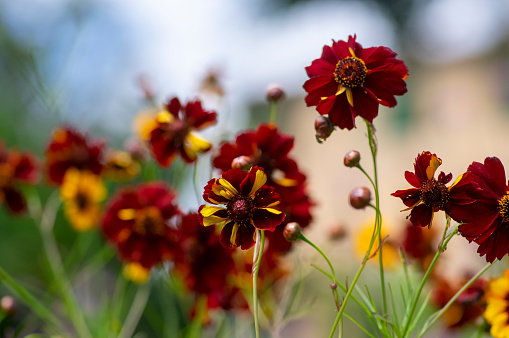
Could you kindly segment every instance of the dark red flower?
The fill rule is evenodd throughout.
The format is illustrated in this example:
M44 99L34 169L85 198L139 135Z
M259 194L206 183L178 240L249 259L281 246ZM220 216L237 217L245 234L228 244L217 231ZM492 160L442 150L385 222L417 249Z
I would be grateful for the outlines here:
M211 144L203 139L195 130L201 130L212 124L216 123L216 113L205 111L202 106L199 100L189 102L183 107L177 97L171 99L165 106L166 110L158 114L151 132L149 142L152 153L159 164L164 167L169 167L172 163L178 152L186 163L191 163L197 160L197 153L202 153L207 151L211 148Z
M310 66L306 67L306 73L311 78L302 85L308 94L305 99L307 106L317 106L317 111L322 115L328 115L332 123L342 129L346 128L350 130L355 127L355 117L360 116L370 122L378 115L379 104L389 107L394 107L397 103L394 95L402 95L407 92L405 80L409 74L404 62L395 58L397 54L387 47L377 47L363 48L356 40L356 36L349 36L348 42L342 41L333 41L332 46L324 46L321 58L314 60Z
M104 142L97 140L91 141L87 135L83 134L72 127L67 126L57 128L53 133L48 146L45 152L46 160L46 176L50 182L58 185L62 184L65 173L69 168L73 167L83 171L87 170L96 175L100 174L103 168L102 162L103 149L105 146Z
M140 263L143 267L148 269L161 262L171 259L176 245L176 229L170 225L179 211L175 203L176 196L172 189L160 182L153 182L140 185L136 188L127 188L117 192L110 202L105 213L102 224L103 232L111 243L116 246L123 260Z
M26 211L26 200L19 188L19 184L22 183L35 184L39 179L38 165L34 156L29 153L21 153L15 150L7 150L4 145L0 142L0 204L5 201L6 205L10 212L17 214Z
M225 207L202 205L199 209L201 225L208 226L217 224L223 226L220 236L220 242L226 248L231 248L239 246L244 250L253 246L255 229L273 231L285 218L285 214L273 208L282 201L272 186L266 185L267 177L262 168L253 167L248 173L238 168L231 169L223 173L221 179L211 179L205 187L203 197L206 202L217 205L223 204Z
M410 222L404 221L409 223L406 227L402 243L402 248L406 256L416 261L418 268L424 272L427 270L436 252L437 246L434 240L435 238L435 228L429 229L424 229L421 227L415 227ZM435 269L431 271L434 273Z
M452 174L439 173L438 180L434 178L435 172L442 162L436 155L426 151L418 155L414 164L414 173L407 171L405 173L406 180L414 187L406 190L398 190L390 195L401 198L404 204L409 208L404 210L411 210L410 216L410 220L414 226L431 226L434 213L440 210L444 210L449 215L456 220L453 215L456 209L473 202L467 193L472 187L471 183L470 173L467 172L460 176L449 188L445 185L450 182L452 178Z
M476 242L479 246L477 251L481 256L486 255L487 262L492 262L496 259L502 259L505 255L509 253L509 187L507 184L504 166L498 158L494 157L488 157L484 160L484 164L477 162L473 162L468 168L468 172L472 173L472 180L478 187L475 195L470 194L475 202L467 207L456 210L453 214L454 219L463 223L458 227L459 231L467 240Z

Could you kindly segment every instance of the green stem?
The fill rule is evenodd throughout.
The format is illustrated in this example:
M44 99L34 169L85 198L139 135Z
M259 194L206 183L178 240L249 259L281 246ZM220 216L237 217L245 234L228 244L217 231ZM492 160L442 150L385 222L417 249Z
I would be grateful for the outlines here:
M277 103L273 101L270 101L269 106L269 122L271 122L275 124L277 124L277 114L278 112L277 107Z
M193 179L193 183L195 194L197 201L198 205L202 204L201 203L201 200L200 189L198 185L197 179L198 165L198 160L196 160L194 164Z
M259 329L258 306L257 283L258 275L261 259L263 253L264 243L265 239L264 230L260 230L256 229L256 241L255 248L253 256L253 266L252 270L253 282L253 313L255 329L256 338L259 338Z
M337 282L335 274L335 271L331 262L327 256L321 249L308 239L301 233L298 238L304 241L310 245L320 253L327 262L331 270L333 278L333 282L335 283Z
M448 302L445 306L430 316L419 333L417 337L421 337L435 322L456 300L464 291L468 288L483 274L496 262L492 262L487 264L460 289Z
M123 325L121 332L119 333L119 337L124 338L132 337L147 303L150 293L150 283L146 283L139 287L129 311Z

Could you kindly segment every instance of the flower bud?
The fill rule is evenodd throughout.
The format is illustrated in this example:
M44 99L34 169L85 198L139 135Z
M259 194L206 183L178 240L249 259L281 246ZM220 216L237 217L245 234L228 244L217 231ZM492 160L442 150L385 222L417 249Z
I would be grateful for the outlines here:
M354 167L358 165L360 161L360 154L358 151L354 150L351 150L345 155L344 160L344 165L348 167Z
M280 86L275 84L270 84L267 90L267 100L270 102L276 102L280 100L284 95L284 92Z
M330 229L329 232L329 238L332 240L340 240L346 237L347 233L345 228L343 225L339 224Z
M314 124L316 133L315 136L318 143L323 143L331 134L334 130L334 126L328 117L323 116L319 115L315 120Z
M353 189L350 193L349 198L351 206L357 209L362 209L369 205L371 198L371 193L369 189L365 187L358 187Z
M250 169L252 165L251 160L248 156L240 156L233 159L231 165L232 168L239 168L243 170L248 170Z
M283 232L283 234L285 239L290 242L295 242L300 236L302 231L300 226L297 222L292 222L287 224L286 225Z
M337 283L332 283L330 286L331 289L334 290L337 288Z
M8 316L14 316L17 311L18 306L17 305L16 301L10 296L5 296L1 298L0 303L0 307L2 312L4 313Z

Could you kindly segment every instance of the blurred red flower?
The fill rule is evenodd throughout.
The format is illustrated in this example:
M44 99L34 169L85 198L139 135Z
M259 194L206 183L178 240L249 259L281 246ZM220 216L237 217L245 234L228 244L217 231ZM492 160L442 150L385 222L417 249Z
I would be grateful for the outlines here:
M306 73L311 78L302 85L308 94L305 99L307 106L317 106L317 111L322 115L329 115L330 122L342 129L346 128L350 130L355 127L355 117L360 116L370 122L378 115L379 104L389 107L394 107L397 103L394 95L402 95L407 92L405 80L408 74L407 68L402 61L395 58L397 54L387 47L377 47L363 48L356 40L356 36L349 36L348 42L342 41L333 41L332 46L324 46L321 58L314 60L310 66L306 67Z

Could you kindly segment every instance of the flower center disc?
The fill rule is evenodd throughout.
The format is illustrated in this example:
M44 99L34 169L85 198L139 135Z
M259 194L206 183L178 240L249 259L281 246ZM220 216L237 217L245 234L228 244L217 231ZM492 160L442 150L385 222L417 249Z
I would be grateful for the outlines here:
M509 193L505 193L507 194L504 196L498 201L499 205L498 210L499 208L499 213L505 223L509 223Z
M420 193L421 200L429 207L443 209L445 204L449 199L449 192L444 183L440 183L433 179L426 181L421 184Z
M228 204L227 209L228 214L231 219L240 224L244 223L253 216L253 212L254 206L251 198L245 197L241 195L238 195L232 198Z
M367 74L367 68L362 60L354 57L348 57L341 60L337 63L334 73L334 77L335 81L345 87L349 88L353 88L359 86L363 84Z
M155 207L149 207L137 211L135 221L134 227L134 231L139 234L146 235L164 235L164 223L159 210Z

